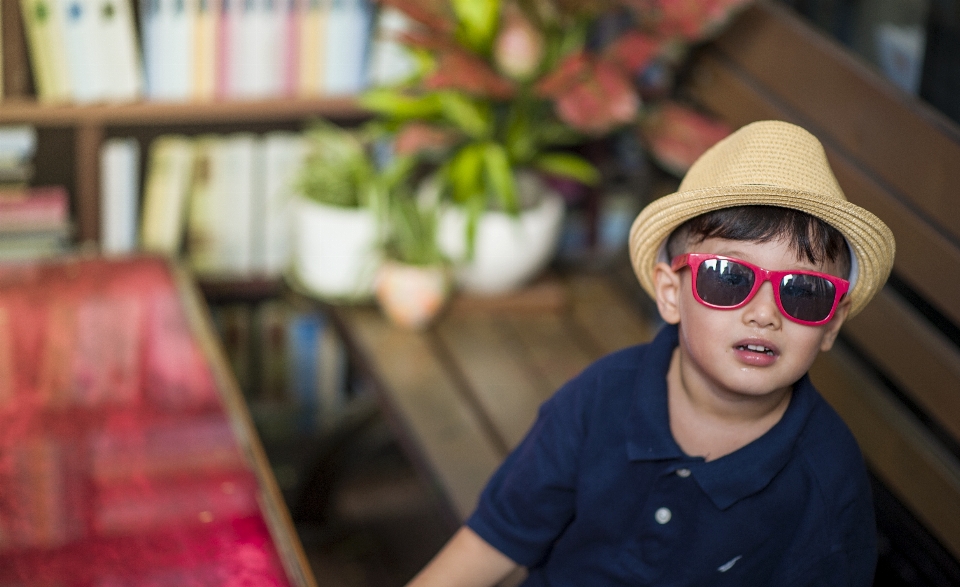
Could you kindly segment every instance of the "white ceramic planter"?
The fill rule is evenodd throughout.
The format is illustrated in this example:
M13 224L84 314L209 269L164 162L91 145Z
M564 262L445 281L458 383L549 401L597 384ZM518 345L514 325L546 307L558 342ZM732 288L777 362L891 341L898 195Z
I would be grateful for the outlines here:
M373 295L375 280L381 261L378 244L378 228L375 216L370 210L345 208L323 205L299 196L296 203L294 262L295 277L301 287L316 295L324 298L348 301L368 300Z
M479 218L473 259L466 259L466 213L461 209L449 206L441 214L438 239L442 250L456 265L456 283L464 290L484 294L503 293L520 287L541 272L550 261L555 253L565 210L564 202L559 195L546 190L539 204L514 216L504 212L486 212Z

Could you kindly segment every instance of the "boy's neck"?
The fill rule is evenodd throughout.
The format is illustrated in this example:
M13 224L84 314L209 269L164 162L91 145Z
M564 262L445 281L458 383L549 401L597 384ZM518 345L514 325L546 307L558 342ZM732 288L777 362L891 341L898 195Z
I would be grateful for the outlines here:
M680 348L675 348L667 376L668 404L670 428L676 442L687 455L703 457L707 461L714 460L736 451L764 434L778 422L788 407L792 393L790 388L755 397L718 392L685 380L683 373Z

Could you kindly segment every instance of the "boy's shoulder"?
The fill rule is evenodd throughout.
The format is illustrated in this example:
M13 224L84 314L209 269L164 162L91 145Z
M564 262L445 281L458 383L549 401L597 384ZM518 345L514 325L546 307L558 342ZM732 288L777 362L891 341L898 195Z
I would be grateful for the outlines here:
M806 424L797 438L795 455L803 464L825 492L847 491L851 486L851 476L857 473L865 479L861 472L865 472L866 466L858 442L845 422L827 401L809 384L813 402Z

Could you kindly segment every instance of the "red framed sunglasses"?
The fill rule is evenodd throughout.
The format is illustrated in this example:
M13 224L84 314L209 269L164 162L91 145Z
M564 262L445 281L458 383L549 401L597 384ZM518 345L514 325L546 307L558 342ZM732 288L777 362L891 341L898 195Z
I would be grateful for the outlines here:
M696 300L706 306L718 309L735 309L747 304L756 294L763 282L770 281L773 288L776 303L783 316L802 325L816 326L824 324L831 320L840 301L849 289L849 281L827 274L809 271L775 271L765 269L735 258L703 253L686 253L675 258L671 266L675 272L686 266L691 269L693 294Z

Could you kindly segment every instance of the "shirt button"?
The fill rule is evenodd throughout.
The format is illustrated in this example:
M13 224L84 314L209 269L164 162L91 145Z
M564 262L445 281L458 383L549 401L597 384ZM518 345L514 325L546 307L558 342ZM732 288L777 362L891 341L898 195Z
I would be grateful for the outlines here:
M679 477L683 478L687 478L691 475L691 471L689 469L685 468L681 468L676 471L676 473Z
M665 524L671 520L672 514L668 508L662 507L655 511L655 520L660 524Z

